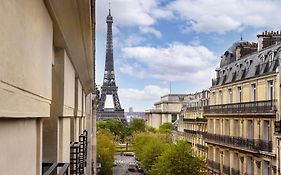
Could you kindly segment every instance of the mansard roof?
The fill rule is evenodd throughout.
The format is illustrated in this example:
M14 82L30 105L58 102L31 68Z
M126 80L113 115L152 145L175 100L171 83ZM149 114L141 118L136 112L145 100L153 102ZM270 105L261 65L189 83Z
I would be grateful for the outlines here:
M228 64L224 63L228 61L229 60L226 61L222 59L220 68L216 68L217 74L217 78L212 80L212 86L217 86L238 81L242 80L256 77L262 75L268 74L274 72L279 65L280 65L280 61L279 60L281 57L281 43L278 43L260 51L255 52L248 55L238 60L231 60ZM232 47L228 50L232 51Z

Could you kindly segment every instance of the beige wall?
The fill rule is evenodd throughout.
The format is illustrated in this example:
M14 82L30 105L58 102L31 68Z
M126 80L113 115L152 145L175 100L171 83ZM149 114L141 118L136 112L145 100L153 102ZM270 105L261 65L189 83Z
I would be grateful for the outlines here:
M52 41L53 37L52 22L42 1L32 0L24 2L19 2L16 0L0 1L0 19L1 23L0 30L1 35L0 54L1 59L0 80L0 107L0 117L8 116L9 117L41 117L49 115L49 111L51 96L51 75L52 53Z
M41 141L42 137L41 132L42 127L41 123L41 119L0 119L0 141L1 139L0 146L1 153L0 160L0 168L1 172L0 174L11 175L19 174L24 175L37 175L41 173L41 145L42 145Z

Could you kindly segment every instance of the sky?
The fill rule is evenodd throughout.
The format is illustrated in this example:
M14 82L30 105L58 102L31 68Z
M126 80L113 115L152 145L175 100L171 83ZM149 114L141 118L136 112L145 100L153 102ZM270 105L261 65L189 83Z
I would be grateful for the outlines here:
M110 7L113 18L113 35L114 55L115 73L118 89L118 93L122 108L127 112L129 107L133 107L134 111L142 112L153 107L154 103L160 100L161 96L171 93L192 93L201 91L207 89L211 86L211 79L215 77L215 70L219 65L220 57L234 42L239 41L242 34L243 40L254 42L258 41L256 35L264 31L281 30L281 14L280 10L281 0L111 0ZM106 42L106 17L108 14L109 4L109 0L96 0L96 85L102 85L104 70Z

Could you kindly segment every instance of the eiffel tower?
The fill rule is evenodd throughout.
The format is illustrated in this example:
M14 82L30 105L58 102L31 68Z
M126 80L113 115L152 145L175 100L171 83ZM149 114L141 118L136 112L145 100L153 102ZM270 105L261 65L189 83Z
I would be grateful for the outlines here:
M101 88L101 93L98 105L97 115L97 119L99 120L103 120L116 119L126 122L124 114L124 109L121 108L121 106L117 92L118 88L116 85L114 69L113 50L113 45L112 28L113 18L111 15L110 8L109 10L109 14L106 19L107 27L107 34L106 53L105 68L104 75L103 84ZM107 99L107 96L112 96L113 100L113 108L105 108L105 103Z

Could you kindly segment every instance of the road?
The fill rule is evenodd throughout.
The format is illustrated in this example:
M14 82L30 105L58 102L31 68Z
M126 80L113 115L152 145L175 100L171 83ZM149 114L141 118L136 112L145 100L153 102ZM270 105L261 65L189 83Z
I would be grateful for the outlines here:
M136 161L134 157L128 156L115 155L115 159L117 162L117 166L113 167L113 175L143 175L143 173L135 172L131 172L127 171L129 166L129 163L132 162Z

